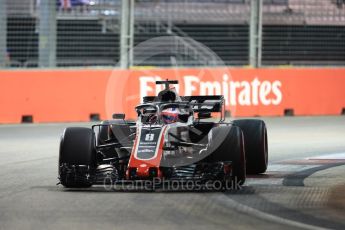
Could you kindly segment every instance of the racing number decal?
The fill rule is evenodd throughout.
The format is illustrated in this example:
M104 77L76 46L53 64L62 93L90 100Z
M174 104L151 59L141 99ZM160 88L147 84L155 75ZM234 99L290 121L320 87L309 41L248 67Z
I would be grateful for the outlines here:
M154 135L155 137L154 133L148 133L147 135L146 133L145 140L146 141L153 141L154 139Z
M157 128L147 128L143 127L141 130L141 134L139 140L137 149L136 156L139 159L147 160L155 157L155 155L158 150L160 141L160 137L162 129L161 127Z

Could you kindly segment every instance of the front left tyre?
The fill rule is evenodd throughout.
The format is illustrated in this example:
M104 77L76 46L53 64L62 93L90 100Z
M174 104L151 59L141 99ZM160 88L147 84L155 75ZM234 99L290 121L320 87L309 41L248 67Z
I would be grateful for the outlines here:
M266 126L264 121L255 119L243 119L241 120L234 120L233 124L241 128L244 136L245 149L246 159L246 168L248 174L260 174L266 172L268 164L268 150L267 131Z
M59 156L59 166L58 170L60 183L65 187L72 188L83 188L92 186L92 175L95 170L96 166L95 136L92 129L80 127L69 127L71 128L66 128L61 138Z

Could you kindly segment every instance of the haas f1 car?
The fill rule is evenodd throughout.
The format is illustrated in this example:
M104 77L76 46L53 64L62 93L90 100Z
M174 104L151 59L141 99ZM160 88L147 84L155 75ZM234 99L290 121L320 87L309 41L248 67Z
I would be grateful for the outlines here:
M234 120L230 122L225 122L225 105L223 96L179 96L171 85L178 84L178 81L157 81L156 84L164 84L165 88L156 96L147 96L143 98L143 102L134 108L138 116L136 121L125 120L125 114L114 114L112 120L106 120L90 128L74 127L66 128L61 138L59 157L58 175L60 183L67 188L83 188L98 184L116 184L129 182L148 181L155 179L166 182L173 181L178 181L182 183L188 181L196 181L202 184L211 181L219 181L224 186L235 181L241 185L245 182L246 174L258 174L266 172L268 159L267 134L265 123L260 120L252 119Z

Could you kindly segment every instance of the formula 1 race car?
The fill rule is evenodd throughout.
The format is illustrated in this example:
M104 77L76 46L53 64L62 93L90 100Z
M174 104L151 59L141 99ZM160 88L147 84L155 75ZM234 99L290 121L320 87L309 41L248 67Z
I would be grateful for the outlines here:
M176 181L182 184L191 181L204 185L210 182L218 181L223 190L228 188L229 183L233 189L234 182L241 185L245 182L246 173L255 174L265 173L267 167L268 155L266 127L264 121L252 119L235 120L225 123L225 106L223 96L179 96L171 85L179 82L166 80L167 81L157 81L156 84L164 84L165 88L156 96L147 96L143 98L143 102L134 108L138 116L136 121L125 120L125 114L113 114L113 120L104 121L90 128L74 127L66 128L61 138L59 157L59 180L62 185L69 188L83 188L98 184L125 184L131 182L156 181L155 185Z

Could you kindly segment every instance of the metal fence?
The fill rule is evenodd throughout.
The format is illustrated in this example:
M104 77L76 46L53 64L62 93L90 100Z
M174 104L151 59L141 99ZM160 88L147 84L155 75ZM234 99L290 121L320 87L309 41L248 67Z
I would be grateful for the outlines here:
M272 5L263 8L263 22L262 63L264 65L278 65L309 66L330 66L345 65L345 1L341 0L289 0L287 5L276 6Z
M122 6L123 0L0 0L0 68L70 67L93 66L117 66L125 52L129 52L128 57L129 65L154 66L203 66L208 65L224 66L246 66L255 63L259 66L289 65L298 66L345 66L345 0L136 0L132 12L128 9L128 17L123 17L126 12ZM124 30L127 25L133 29ZM131 24L131 13L133 19Z

